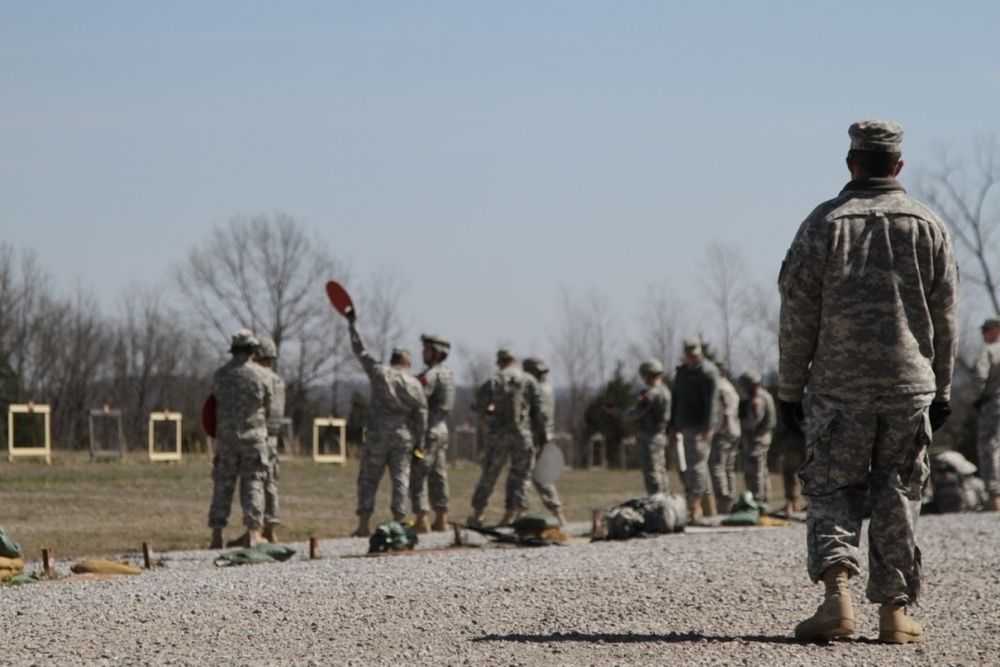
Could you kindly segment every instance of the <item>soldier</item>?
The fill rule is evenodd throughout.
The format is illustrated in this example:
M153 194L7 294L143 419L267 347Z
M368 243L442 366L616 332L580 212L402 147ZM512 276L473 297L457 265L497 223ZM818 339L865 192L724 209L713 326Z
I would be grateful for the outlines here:
M639 462L647 495L661 494L670 491L665 465L666 430L671 410L671 392L662 381L663 365L658 359L650 358L640 364L639 374L646 387L639 392L634 405L622 413L622 418L632 421L635 427Z
M278 492L279 465L278 454L278 436L281 430L285 409L285 385L279 374L274 370L273 365L277 358L277 347L271 338L260 338L255 361L269 372L272 383L272 404L268 421L268 438L269 466L264 488L265 503L263 532L261 537L272 543L279 541L275 531L280 522Z
M475 488L472 500L473 514L468 520L469 525L480 526L491 494L506 462L510 458L510 470L507 478L504 517L499 525L506 526L529 507L532 471L534 466L533 434L544 434L543 447L549 440L542 410L539 388L533 377L517 368L514 351L509 348L501 348L496 355L498 372L480 387L473 408L487 419L488 426L486 447L483 456L481 476Z
M422 386L408 371L410 367L410 353L402 348L393 348L389 366L375 361L364 346L356 326L356 318L352 311L348 316L352 348L370 381L371 392L367 415L367 438L361 449L361 459L357 487L359 524L352 536L365 537L371 535L370 520L374 510L376 492L385 468L389 467L392 484L391 512L395 521L401 522L406 518L411 456L422 451L428 423L427 403Z
M220 549L223 544L223 529L227 524L237 480L240 484L240 499L246 531L239 545L254 548L261 538L264 506L264 484L268 468L267 428L272 403L272 382L265 370L251 361L258 342L250 330L241 330L233 334L231 341L231 360L217 370L214 376L213 391L216 401L216 434L218 450L213 462L213 492L208 520L212 533L211 549Z
M904 165L900 157L902 127L889 121L864 121L851 125L847 165L852 178L839 196L818 206L802 223L786 255L779 278L781 296L779 410L790 428L799 428L804 416L808 458L799 473L809 504L807 511L808 572L812 581L825 583L826 598L813 615L794 629L799 639L828 639L854 633L854 618L848 578L860 574L859 547L866 493L870 492L868 600L880 604L879 640L891 643L921 642L923 629L906 612L917 601L921 582L920 553L913 534L928 470L927 450L932 434L947 419L956 346L957 271L948 230L933 212L907 195L895 177Z
M977 445L980 475L989 493L989 498L985 506L986 511L1000 511L1000 319L992 318L986 320L980 330L985 346L974 368L973 377L973 390L978 396L975 405L979 412L980 418Z
M708 462L711 447L710 438L718 419L720 401L718 396L719 374L714 364L703 357L702 345L699 336L688 336L683 341L684 363L676 368L674 384L670 431L671 436L682 433L686 468L683 477L692 522L699 521L703 516L710 517L716 515L716 503L710 485Z
M450 343L439 336L424 334L421 338L423 349L422 354L426 369L417 377L424 390L428 405L428 426L422 458L414 458L411 463L410 486L411 505L416 516L415 532L443 531L448 529L447 515L449 504L449 492L447 474L447 455L449 436L447 420L453 409L455 397L455 386L452 372L442 365L450 351ZM433 525L429 521L428 496L435 513Z
M544 430L533 429L533 436L536 456L540 451L544 444L553 440L555 429L555 396L553 388L547 381L547 376L550 369L545 359L539 356L525 358L522 364L522 369L536 379L539 389L540 403L544 424ZM542 484L533 478L534 485L544 505L558 520L560 524L564 525L566 521L557 489L554 483Z
M743 372L738 381L744 396L739 405L739 416L741 428L745 484L756 500L766 504L770 499L770 479L767 459L776 422L776 414L774 401L770 393L762 387L760 375L753 370Z
M719 373L719 418L715 432L712 437L709 465L713 491L717 502L718 513L727 514L731 511L736 497L736 483L735 468L740 442L740 425L738 413L740 398L739 394L729 378L728 371L722 362L716 362Z

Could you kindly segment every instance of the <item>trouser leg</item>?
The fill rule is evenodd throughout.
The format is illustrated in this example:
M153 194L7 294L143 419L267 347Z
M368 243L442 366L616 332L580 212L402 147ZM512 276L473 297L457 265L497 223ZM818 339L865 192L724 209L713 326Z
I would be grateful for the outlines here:
M497 436L491 434L488 438L482 461L482 472L474 491L472 501L472 506L475 510L480 511L486 508L497 481L509 455L504 442Z
M532 480L532 473L534 468L535 456L532 437L530 433L520 433L507 436L510 442L509 447L511 459L511 464L506 487L505 510L527 510L530 504Z

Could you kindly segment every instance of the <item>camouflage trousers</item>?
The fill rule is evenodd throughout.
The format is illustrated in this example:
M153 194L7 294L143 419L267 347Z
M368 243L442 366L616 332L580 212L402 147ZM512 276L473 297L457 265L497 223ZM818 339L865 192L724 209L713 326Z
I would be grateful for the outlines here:
M268 453L269 463L264 488L264 497L265 501L264 512L264 521L268 524L280 524L279 513L278 484L279 476L279 462L277 450L277 436L268 436Z
M925 406L886 409L873 413L839 410L826 396L806 395L807 433L806 460L799 473L809 503L807 517L808 574L817 583L826 569L835 564L845 564L854 576L860 573L859 545L866 494L870 493L872 512L868 530L869 544L869 577L866 595L871 602L906 604L916 602L920 591L921 559L914 535L923 486L929 474L927 451L930 440L930 427Z
M735 500L737 494L735 469L736 461L739 450L740 437L736 435L725 434L716 432L712 439L709 460L709 467L713 492L717 499Z
M985 484L987 491L994 494L1000 494L1000 405L997 398L993 398L983 406L980 412L980 422L977 443L977 447L979 475Z
M222 528L227 525L237 481L240 487L240 501L243 512L243 524L250 529L260 529L263 523L264 503L264 485L267 474L269 458L266 439L256 443L231 443L219 442L213 462L212 476L214 487L208 518L208 525L212 528Z
M535 460L532 436L528 431L489 432L482 462L482 473L473 493L472 506L477 512L485 509L501 472L509 459L510 465L506 486L505 509L525 509L529 507L532 481L531 477Z
M711 492L708 462L711 449L711 444L708 438L702 437L700 429L687 429L683 432L683 444L686 462L686 470L682 476L686 493L690 495L705 495Z
M662 433L653 434L646 432L636 432L636 438L638 461L642 474L647 496L659 493L666 493L670 490L666 470L666 457L665 453L666 441L666 435Z
M744 437L742 443L745 486L753 495L756 500L766 503L770 500L771 492L771 484L767 460L770 443Z
M425 441L423 459L413 459L411 463L409 488L412 510L416 513L427 513L431 507L436 511L445 512L449 509L449 491L447 473L447 452L449 440L447 425L442 428L436 428L429 433Z
M532 477L532 482L544 506L550 511L554 511L562 508L562 503L556 487L554 483L548 484L541 484ZM536 443L534 454L537 456L541 451L542 447Z
M368 438L361 448L360 468L357 483L357 516L369 516L374 513L377 490L385 469L389 469L392 488L391 511L394 518L406 517L407 513L409 482L412 453L412 441L395 433L378 434L369 432Z
M781 438L775 440L782 453L782 472L785 501L794 501L801 495L801 487L797 472L805 460L805 440L803 436L789 432Z

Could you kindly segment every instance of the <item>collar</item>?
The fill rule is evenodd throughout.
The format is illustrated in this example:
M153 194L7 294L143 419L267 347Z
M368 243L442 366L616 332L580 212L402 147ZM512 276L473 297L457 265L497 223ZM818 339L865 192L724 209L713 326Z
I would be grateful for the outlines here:
M905 190L896 178L892 177L870 177L852 180L843 189L841 193L863 191L888 192L894 191L905 192Z

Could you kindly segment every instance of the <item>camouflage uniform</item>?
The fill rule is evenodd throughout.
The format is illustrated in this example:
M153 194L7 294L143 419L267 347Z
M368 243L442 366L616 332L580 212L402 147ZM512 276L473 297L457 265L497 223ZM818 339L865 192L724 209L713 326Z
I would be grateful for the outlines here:
M705 431L711 432L718 420L720 402L718 396L719 373L712 361L702 358L695 366L683 364L677 367L674 381L671 426L682 433L684 450L687 468L683 475L685 490L689 495L702 496L711 492L708 463L711 446L709 438L702 436Z
M801 225L784 261L779 279L781 296L779 400L799 403L805 395L807 460L799 472L807 498L808 572L815 583L831 565L843 565L853 574L859 574L859 544L865 494L871 488L872 516L869 528L870 543L868 597L872 602L907 604L916 601L920 588L920 553L914 542L914 527L928 470L926 450L931 438L927 409L932 400L949 400L956 343L957 272L949 235L943 223L927 208L910 198L895 178L867 178L851 181L837 198L819 205Z
M280 524L278 487L279 475L279 463L277 445L285 409L285 385L281 377L271 367L261 366L268 373L272 383L272 401L267 425L268 433L268 446L269 466L264 488L265 503L264 516L265 524ZM271 339L261 339L258 356L269 359L275 359L277 355L276 347Z
M757 387L756 394L743 399L740 404L739 411L742 434L742 442L745 484L756 500L766 503L770 500L771 486L767 459L776 422L776 412L773 397L764 387Z
M709 466L713 491L720 504L720 508L728 511L737 495L735 469L740 439L740 425L738 415L740 397L736 389L728 378L720 375L719 384L719 420L712 438Z
M647 495L669 493L669 484L665 466L666 428L671 408L671 392L664 384L644 387L637 396L636 403L624 413L623 417L630 420L634 423L639 462Z
M544 377L537 379L540 408L544 423L544 429L533 428L533 438L536 454L541 451L544 444L553 440L555 429L555 394L552 385L545 380ZM534 485L545 507L552 512L563 508L555 483L543 484L533 479Z
M370 516L374 511L376 493L384 470L388 465L392 482L391 512L396 519L406 517L411 457L414 449L422 448L428 421L427 401L420 383L402 368L379 363L372 358L363 344L353 319L349 322L352 348L370 381L371 393L367 414L367 437L361 449L361 461L357 485L358 504L356 513L362 517Z
M449 494L447 474L447 452L449 441L449 432L447 420L453 409L455 397L455 386L452 372L440 364L434 364L419 375L418 380L423 386L428 405L428 427L422 459L414 459L411 464L410 489L412 508L415 513L428 512L428 494L430 507L439 512L447 511L449 506Z
M512 365L502 369L478 389L474 410L486 417L488 426L486 444L482 462L482 473L473 493L472 506L477 513L484 511L505 463L510 459L510 469L507 479L505 501L505 510L523 510L528 508L530 503L531 478L535 460L533 436L545 434L542 446L548 442L548 434L545 423L538 384L532 376Z
M209 528L220 529L227 525L236 484L239 479L244 525L251 530L260 529L263 525L264 485L269 463L267 440L267 428L272 402L272 381L263 368L251 361L250 355L234 354L232 359L216 371L212 390L216 400L216 427L217 451L213 464L213 492L208 519ZM250 333L246 332L246 338L256 344Z
M972 389L978 397L979 413L980 418L977 445L980 476L991 494L1000 494L1000 340L986 345L977 361L972 373Z

